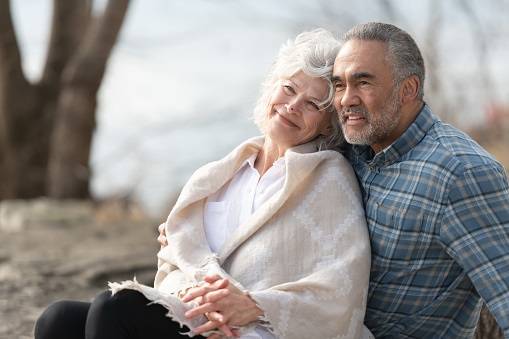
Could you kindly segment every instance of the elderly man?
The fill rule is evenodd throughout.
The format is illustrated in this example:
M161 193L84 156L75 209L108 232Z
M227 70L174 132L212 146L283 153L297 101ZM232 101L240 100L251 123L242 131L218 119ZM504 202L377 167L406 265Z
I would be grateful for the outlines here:
M392 25L380 23L368 23L356 26L346 33L334 66L335 104L346 140L351 144L348 154L362 188L372 247L372 264L366 324L377 338L473 338L483 299L509 339L509 188L504 168L467 135L439 120L423 100L424 64L420 51L414 41L407 33Z

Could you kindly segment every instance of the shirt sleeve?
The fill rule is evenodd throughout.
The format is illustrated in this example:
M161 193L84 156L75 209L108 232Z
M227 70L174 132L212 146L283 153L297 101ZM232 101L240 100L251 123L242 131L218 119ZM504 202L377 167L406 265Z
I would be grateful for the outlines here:
M448 248L448 252L464 270L502 329L506 338L509 338L509 189L506 175L502 166L495 163L491 165L485 165L468 168L456 180L449 192L449 200L447 205L441 230L441 237Z

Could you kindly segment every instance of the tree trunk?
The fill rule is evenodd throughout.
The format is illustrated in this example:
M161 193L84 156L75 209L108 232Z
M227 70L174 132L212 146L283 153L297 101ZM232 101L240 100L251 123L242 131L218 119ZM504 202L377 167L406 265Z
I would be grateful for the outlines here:
M63 72L63 88L58 102L56 126L52 139L48 183L48 194L55 198L68 198L73 197L86 198L89 194L88 184L90 176L89 161L90 148L95 124L96 99L98 90L103 77L108 59L115 43L128 7L128 0L110 0L102 16L93 20L90 24L83 42L71 61Z
M110 0L102 16L94 20L92 16L92 0L54 0L51 34L45 66L40 81L34 84L28 83L21 66L21 56L12 21L9 0L0 0L0 200L10 198L30 198L47 195L59 198L88 197L88 162L91 142L95 121L96 95L103 76L107 61L125 16L129 0Z
M43 193L44 188L47 157L48 138L44 138L44 131L47 126L44 117L38 109L45 104L40 94L40 88L29 83L23 73L19 48L10 14L10 5L8 0L0 0L0 151L0 198L27 197L32 197Z

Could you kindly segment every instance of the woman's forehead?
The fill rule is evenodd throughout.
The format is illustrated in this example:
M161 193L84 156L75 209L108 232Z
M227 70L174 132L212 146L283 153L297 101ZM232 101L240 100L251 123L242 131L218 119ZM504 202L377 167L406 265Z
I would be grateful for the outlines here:
M326 80L320 77L315 77L308 75L301 70L290 77L289 79L297 88L307 92L310 95L317 99L321 100L328 95L328 84Z

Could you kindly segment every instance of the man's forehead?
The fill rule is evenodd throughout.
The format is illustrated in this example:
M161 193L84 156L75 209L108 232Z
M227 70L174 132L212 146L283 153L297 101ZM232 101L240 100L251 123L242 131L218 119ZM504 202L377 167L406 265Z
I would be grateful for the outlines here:
M352 40L345 43L340 50L335 60L334 67L334 75L340 75L337 73L350 72L370 72L381 67L387 66L385 46L382 42L374 41Z
M346 42L342 45L338 53L338 57L341 56L346 56L352 54L356 54L360 53L368 55L371 54L378 54L382 53L385 54L387 45L384 42L375 40L364 40L354 39Z

